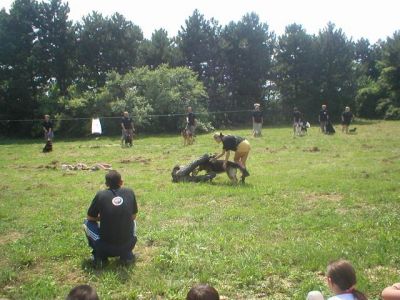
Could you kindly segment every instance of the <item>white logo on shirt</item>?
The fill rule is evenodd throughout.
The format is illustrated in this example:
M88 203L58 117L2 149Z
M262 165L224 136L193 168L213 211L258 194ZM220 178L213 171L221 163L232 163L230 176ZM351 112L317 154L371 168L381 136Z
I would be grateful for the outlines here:
M123 201L123 198L118 196L116 198L115 196L112 200L112 202L114 206L118 206L122 205Z

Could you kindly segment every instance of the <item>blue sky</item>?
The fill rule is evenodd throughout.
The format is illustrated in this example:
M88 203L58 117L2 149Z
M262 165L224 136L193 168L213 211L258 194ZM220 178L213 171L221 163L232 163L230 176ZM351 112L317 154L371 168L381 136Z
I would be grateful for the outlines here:
M145 37L150 38L153 31L160 28L166 29L170 36L175 36L180 28L196 8L208 18L213 17L223 25L231 21L238 21L247 12L256 12L262 21L267 23L273 31L279 35L283 33L286 26L295 22L302 25L310 34L317 33L330 21L334 23L344 31L348 36L356 40L362 37L368 38L372 43L392 35L396 30L400 30L400 0L382 0L378 1L366 0L304 0L300 1L292 0L230 0L166 0L162 1L150 0L68 0L71 9L70 18L76 21L94 10L106 15L110 15L117 11L137 25L143 30ZM13 1L9 0L0 0L0 7L8 9Z

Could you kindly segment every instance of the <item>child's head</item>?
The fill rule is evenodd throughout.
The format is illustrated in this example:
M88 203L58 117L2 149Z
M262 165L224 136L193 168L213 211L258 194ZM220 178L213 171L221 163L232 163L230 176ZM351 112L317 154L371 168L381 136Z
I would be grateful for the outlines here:
M99 298L95 290L95 289L88 285L79 285L72 289L69 293L66 299L67 300L99 300Z
M349 261L343 260L332 261L328 266L327 271L327 277L329 286L331 290L337 294L351 293L359 300L367 299L363 294L355 289L356 281L356 277L355 270Z
M199 284L195 286L191 288L191 289L188 293L186 299L189 300L220 300L219 295L216 289L206 284Z
M308 293L306 300L324 300L323 294L319 291L312 291Z

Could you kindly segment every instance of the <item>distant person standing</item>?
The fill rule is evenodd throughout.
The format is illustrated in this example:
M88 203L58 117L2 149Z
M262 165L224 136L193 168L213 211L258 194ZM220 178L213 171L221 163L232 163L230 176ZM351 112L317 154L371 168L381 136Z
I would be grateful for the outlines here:
M186 128L188 135L188 143L192 145L193 141L195 135L195 131L197 124L197 120L195 115L192 110L192 107L189 106L187 109L186 124Z
M352 121L354 116L353 115L351 111L350 112L350 107L346 106L345 109L345 110L342 114L342 132L345 132L347 135L349 132L349 128L350 124Z
M122 136L121 140L121 144L122 146L127 139L127 137L130 137L130 146L132 146L132 142L134 130L134 126L132 118L130 117L128 112L126 111L125 111L121 120Z
M254 106L254 110L252 114L253 130L253 137L261 137L262 135L261 133L263 121L263 114L261 110L260 109L260 105L259 103L255 103Z
M327 106L323 104L319 114L319 120L321 131L322 133L326 133L326 126L329 120L329 115L327 110Z
M54 139L53 124L51 120L49 115L44 115L44 120L42 124L42 125L44 132L44 136L46 141L52 141L53 137Z
M302 114L298 109L297 107L294 107L293 116L293 131L295 135L296 133L296 129L300 127L302 124L301 125L302 119Z

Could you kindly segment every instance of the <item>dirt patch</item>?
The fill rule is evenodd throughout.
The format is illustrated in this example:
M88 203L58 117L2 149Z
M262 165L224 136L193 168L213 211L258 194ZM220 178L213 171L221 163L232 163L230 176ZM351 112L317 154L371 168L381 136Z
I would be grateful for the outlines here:
M343 200L343 196L339 194L335 193L308 193L310 194L305 194L303 197L305 201L309 202L314 203L321 201L339 202Z
M140 163L146 165L148 165L151 161L151 159L149 158L147 158L139 156L138 157L125 159L120 160L120 163L126 164L133 163Z
M265 150L271 153L276 153L278 152L287 150L288 148L287 146L283 146L283 147L273 149L273 148L266 147Z
M365 149L370 149L374 148L374 146L366 144L362 144L361 147Z
M313 146L313 147L303 149L303 152L320 152L320 150L317 146Z
M400 272L400 270L397 269L392 267L378 266L376 266L372 268L365 269L365 273L368 278L370 282L379 282L381 279L382 278L388 274L392 274L398 276Z
M7 233L6 233L0 236L0 245L2 245L17 241L18 240L24 236L20 233L16 231L12 231Z
M397 160L400 159L400 155L396 155L398 156L394 156L382 159L382 162L387 163L393 163Z

